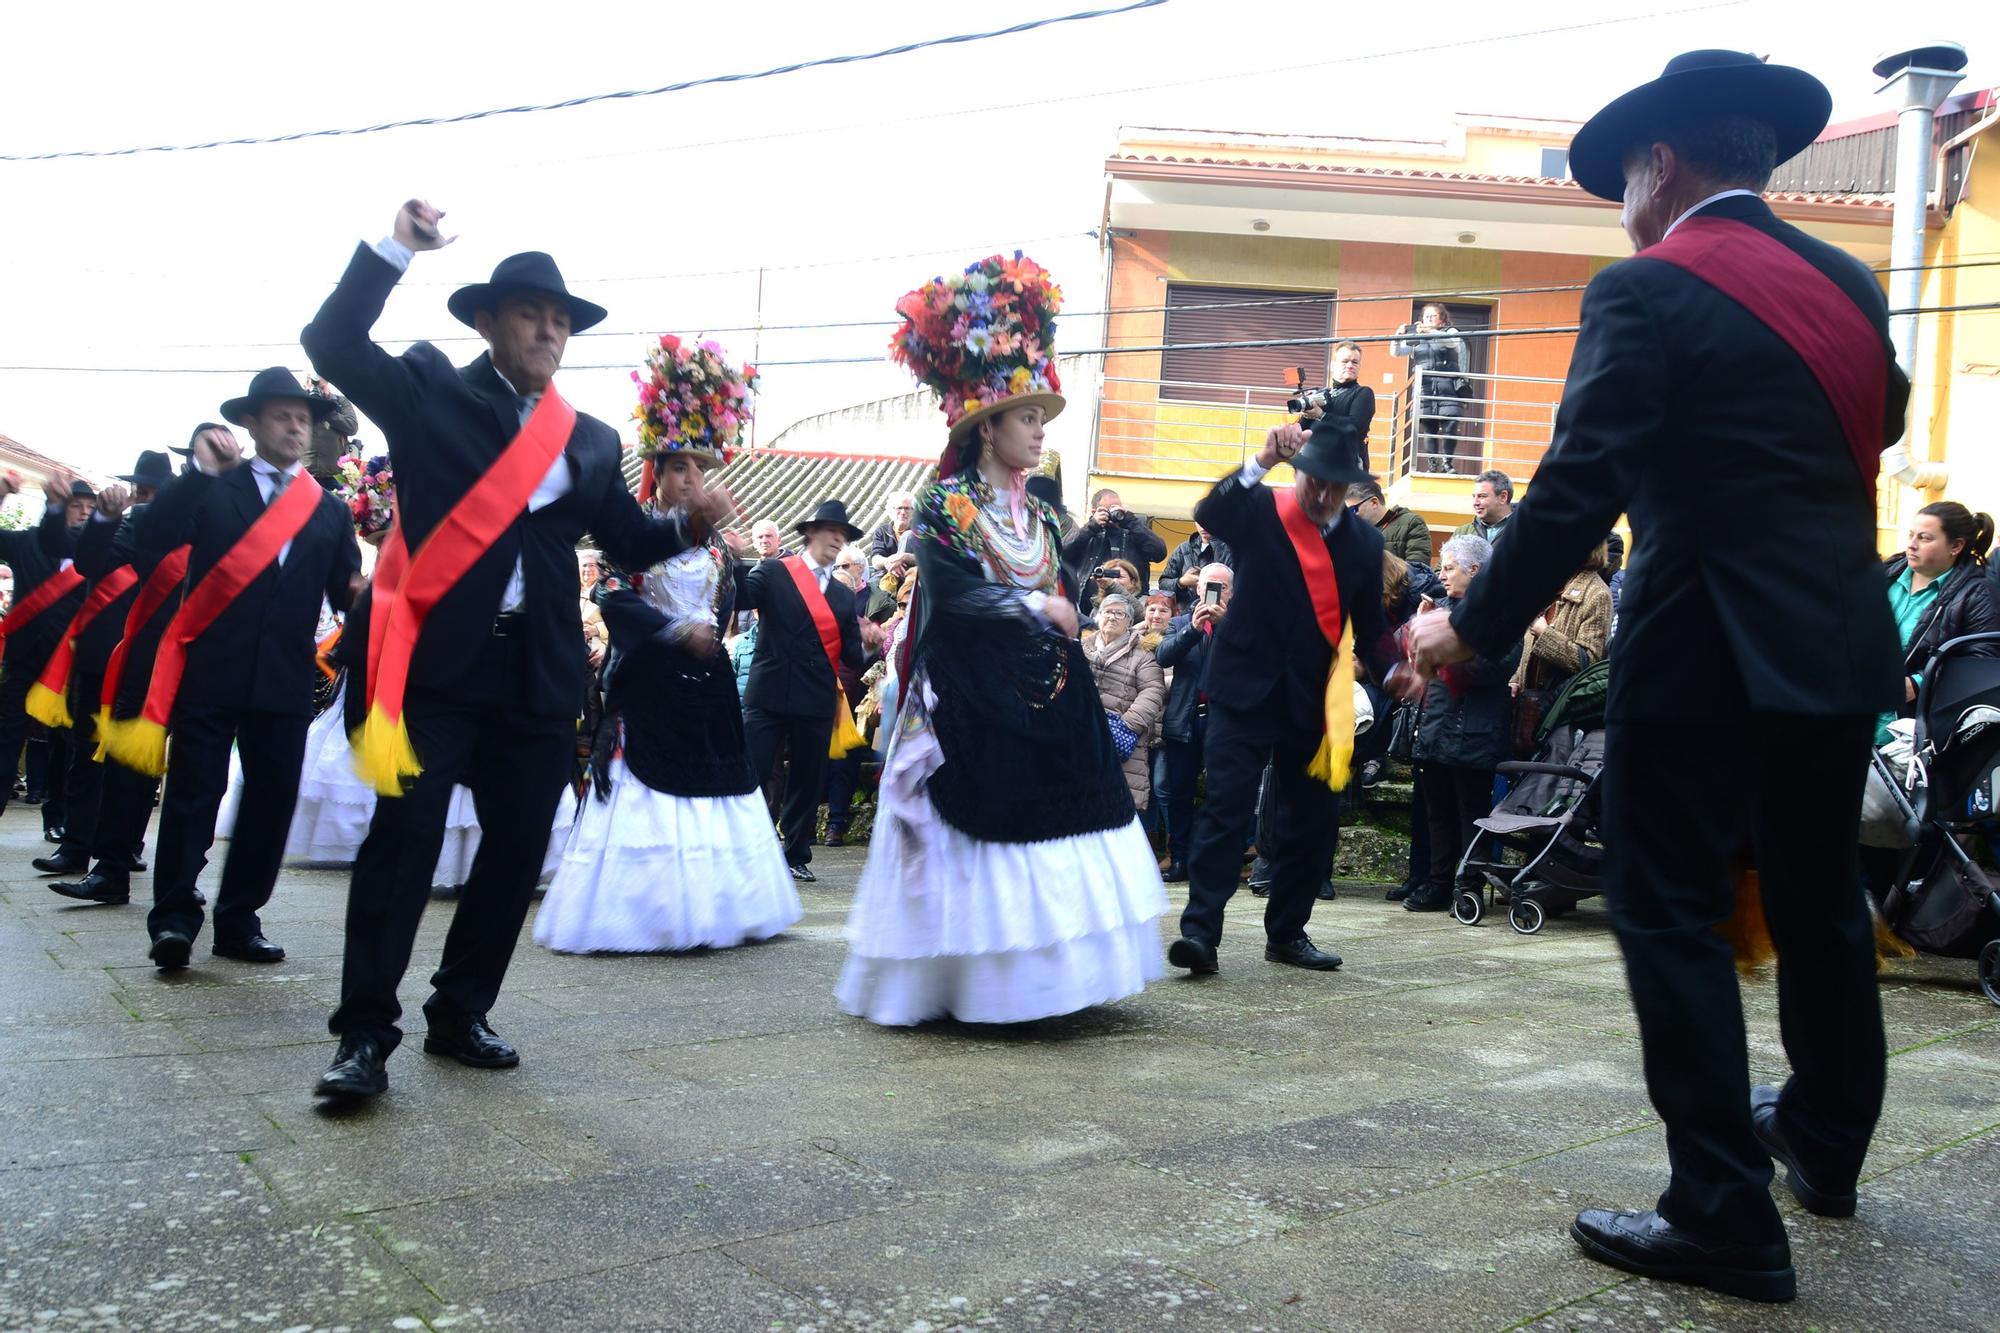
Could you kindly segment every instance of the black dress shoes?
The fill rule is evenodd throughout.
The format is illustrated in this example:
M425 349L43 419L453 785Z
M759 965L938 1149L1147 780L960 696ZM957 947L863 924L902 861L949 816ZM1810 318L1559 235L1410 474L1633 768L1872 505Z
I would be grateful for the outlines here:
M1573 1237L1589 1257L1622 1270L1662 1281L1680 1282L1747 1299L1768 1302L1791 1301L1796 1295L1796 1280L1785 1239L1764 1245L1707 1241L1673 1225L1654 1211L1632 1213L1589 1208L1580 1213L1570 1229Z
M1776 1087L1759 1085L1752 1088L1751 1099L1752 1126L1759 1143L1771 1157L1786 1168L1786 1185L1799 1203L1809 1211L1821 1216L1843 1218L1854 1216L1859 1197L1855 1190L1840 1191L1822 1188L1806 1179L1777 1122L1780 1093Z
M1384 895L1386 901L1395 902L1405 901L1416 890L1416 886L1404 884L1390 888Z
M1334 901L1338 895L1330 878L1323 881L1316 894L1319 901Z
M124 905L130 902L129 882L110 877L100 872L90 872L77 881L53 883L49 886L53 892L70 899L105 905Z
M346 1036L342 1038L333 1063L312 1090L315 1096L339 1102L353 1102L379 1095L387 1089L385 1057L377 1040L367 1037Z
M164 930L153 940L148 957L160 971L184 969L188 965L191 953L192 942L189 936L178 931Z
M474 1017L462 1026L454 1029L431 1028L425 1037L424 1048L426 1053L446 1056L470 1067L492 1069L514 1067L521 1061L515 1048L495 1034L484 1015Z
M286 956L285 950L261 934L257 934L243 939L231 940L216 939L212 947L212 952L215 956L229 958L247 962L265 964L281 962Z
M1291 966L1313 970L1332 971L1341 967L1343 960L1338 954L1317 948L1307 937L1303 936L1289 942L1268 942L1264 953L1267 960Z
M34 869L42 874L57 875L74 875L86 872L89 867L88 858L79 852L60 847L58 851L48 856L34 858L31 863Z
M1410 912L1437 912L1446 911L1451 908L1453 894L1449 889L1441 893L1434 892L1427 886L1406 896L1402 902L1403 908Z
M1217 953L1214 946L1188 937L1179 937L1168 947L1167 960L1170 965L1186 969L1194 975L1209 975L1218 972Z
M1179 861L1170 861L1163 873L1163 881L1169 883L1182 883L1188 881L1188 874L1185 864Z
M789 872L794 880L801 883L813 883L817 881L817 877L809 865L802 864L788 866Z

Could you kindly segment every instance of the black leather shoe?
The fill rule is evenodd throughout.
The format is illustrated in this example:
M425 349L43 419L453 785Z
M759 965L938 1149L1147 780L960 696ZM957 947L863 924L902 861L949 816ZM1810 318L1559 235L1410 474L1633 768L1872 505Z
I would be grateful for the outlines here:
M1780 1090L1768 1085L1756 1085L1751 1091L1751 1112L1753 1131L1766 1152L1786 1169L1785 1183L1792 1194L1807 1210L1821 1216L1843 1218L1854 1216L1857 1208L1858 1194L1856 1190L1839 1191L1820 1188L1805 1178L1777 1122Z
M1437 912L1451 910L1453 895L1450 889L1438 894L1427 887L1404 897L1402 907L1408 912Z
M1265 954L1267 960L1287 965L1313 970L1332 971L1341 967L1343 960L1338 954L1317 948L1307 937L1302 936L1294 940L1282 943L1274 942L1267 943Z
M1416 886L1405 884L1390 888L1385 894L1385 900L1391 902L1398 902L1406 900L1412 893L1416 892Z
M1573 1237L1589 1257L1622 1270L1658 1280L1684 1283L1747 1299L1768 1302L1791 1301L1796 1295L1796 1278L1785 1239L1765 1245L1708 1242L1677 1227L1653 1211L1634 1213L1589 1208L1578 1215L1570 1230Z
M1185 864L1179 861L1171 861L1163 872L1163 881L1169 883L1182 883L1188 881L1188 874Z
M830 829L825 837L823 845L829 848L841 848L845 846L845 837L843 831L836 829Z
M1211 975L1218 971L1217 954L1214 946L1188 937L1179 937L1168 947L1167 960L1170 965L1187 969L1192 975Z
M518 1065L521 1059L515 1048L495 1034L483 1014L473 1018L463 1026L455 1029L431 1028L425 1037L424 1047L426 1053L446 1056L468 1066L478 1068L506 1068Z
M212 953L216 956L254 963L276 963L284 960L286 956L285 950L260 933L244 939L230 940L217 939L212 946Z
M53 892L70 899L106 905L123 905L129 903L129 883L98 872L90 872L77 881L53 883L49 886Z
M66 848L60 848L54 855L34 858L31 863L36 871L49 875L74 875L86 872L89 868L88 858L79 852Z
M191 953L192 942L189 936L178 931L168 930L162 932L153 940L148 956L156 967L163 971L185 969L188 965Z
M45 827L44 838L48 843L60 846L65 836L64 830L59 827Z
M1319 901L1334 901L1337 897L1337 892L1331 880L1327 879L1323 881L1316 894Z
M387 1089L385 1059L379 1042L372 1038L348 1036L342 1039L334 1061L312 1090L315 1096L342 1102L353 1102L379 1095Z
M794 880L801 883L813 883L817 881L817 877L808 864L789 865L789 872Z
M1267 898L1271 890L1271 881L1265 881L1251 880L1247 886L1252 895L1259 898Z

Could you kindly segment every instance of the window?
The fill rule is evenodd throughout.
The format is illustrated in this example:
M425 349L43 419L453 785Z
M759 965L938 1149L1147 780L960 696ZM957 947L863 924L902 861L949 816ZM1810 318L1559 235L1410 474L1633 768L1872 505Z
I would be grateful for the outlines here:
M1544 179L1569 179L1568 152L1567 147L1543 147L1540 151L1540 174Z
M1162 399L1199 402L1240 401L1225 389L1204 386L1248 386L1258 391L1250 396L1255 405L1281 407L1290 393L1290 371L1303 368L1308 386L1326 384L1329 371L1329 345L1325 342L1254 348L1206 348L1188 345L1298 338L1327 339L1332 334L1334 296L1293 292L1169 283L1167 291L1162 379L1168 381L1159 392Z

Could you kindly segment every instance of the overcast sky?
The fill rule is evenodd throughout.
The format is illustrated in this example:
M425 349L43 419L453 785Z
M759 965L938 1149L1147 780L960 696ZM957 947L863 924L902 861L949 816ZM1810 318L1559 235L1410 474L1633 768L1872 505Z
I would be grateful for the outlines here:
M932 274L998 249L1022 248L1053 270L1077 312L1097 309L1102 166L1122 124L1435 136L1455 111L1581 118L1689 47L1736 46L1809 68L1831 86L1839 119L1884 109L1867 68L1878 53L1942 34L1972 51L1967 88L2000 81L2000 21L1993 6L1961 6L1940 29L1895 29L1895 6L1755 0L1611 23L1683 4L1629 0L1502 5L1443 0L1399 6L1292 3L1288 0L1172 0L1151 10L863 64L570 110L295 144L47 163L0 163L0 366L97 366L113 374L0 369L0 434L102 473L126 470L138 449L176 443L265 364L306 365L295 339L361 239L383 235L402 199L419 194L446 209L457 244L418 259L377 329L382 340L471 338L444 310L446 294L518 249L550 250L578 292L610 308L609 336L574 339L559 383L577 406L626 427L643 333L713 333L739 360L749 354L759 299L765 324L886 319L897 296ZM986 29L1087 8L1092 0L1036 0L1001 7L958 3L622 3L281 6L213 1L199 5L12 6L8 15L9 76L0 85L0 153L122 147L356 125L635 88ZM787 368L782 360L880 355L885 327L764 334L763 441L804 415L906 390L910 381L889 363ZM1064 326L1063 346L1095 345L1093 320ZM230 368L233 374L139 374L140 368ZM440 343L461 363L480 349L461 340Z

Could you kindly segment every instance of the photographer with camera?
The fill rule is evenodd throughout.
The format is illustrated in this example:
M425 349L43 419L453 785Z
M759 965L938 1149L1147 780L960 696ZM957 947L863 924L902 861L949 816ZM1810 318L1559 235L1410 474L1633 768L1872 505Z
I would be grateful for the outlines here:
M1094 605L1101 568L1119 557L1130 562L1137 574L1135 585L1120 589L1136 596L1149 589L1151 566L1167 556L1166 544L1151 530L1147 517L1126 511L1116 491L1102 488L1091 499L1091 515L1063 546L1064 562L1085 574L1086 613Z
M1110 559L1100 566L1087 571L1082 593L1081 605L1085 621L1093 621L1095 609L1105 598L1115 594L1122 594L1137 599L1141 594L1141 584L1137 568L1129 559Z
M1418 322L1403 325L1390 345L1391 355L1407 357L1412 374L1423 371L1416 441L1412 441L1412 455L1423 460L1420 470L1444 473L1456 472L1455 458L1459 435L1459 424L1469 383L1462 375L1470 364L1469 345L1449 323L1443 306L1433 303L1422 306Z
M1327 416L1352 422L1365 460L1369 434L1376 408L1374 390L1358 382L1363 349L1356 343L1347 341L1335 344L1332 350L1331 379L1326 387L1299 393L1287 401L1287 410L1299 417L1307 428Z

